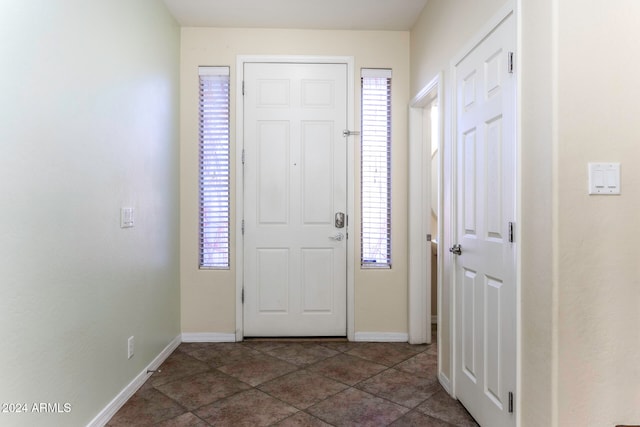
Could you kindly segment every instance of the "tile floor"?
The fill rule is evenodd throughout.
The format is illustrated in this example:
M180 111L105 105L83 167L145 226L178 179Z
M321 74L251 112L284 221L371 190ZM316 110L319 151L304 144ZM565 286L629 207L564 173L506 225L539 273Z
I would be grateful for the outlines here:
M359 343L332 341L248 341L240 343L182 343L161 367L109 422L109 426L289 426L478 426L459 403L448 396L436 380L437 344L416 346L403 343Z

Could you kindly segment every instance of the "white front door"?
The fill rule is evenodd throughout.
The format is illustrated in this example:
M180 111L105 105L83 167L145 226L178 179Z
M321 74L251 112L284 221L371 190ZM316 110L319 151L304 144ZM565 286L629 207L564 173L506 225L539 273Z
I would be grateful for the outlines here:
M244 63L244 76L244 336L346 336L347 184L347 142L342 133L347 127L347 64ZM341 213L345 215L344 226L336 223Z
M512 13L456 65L456 177L457 202L456 229L457 241L460 245L460 254L455 256L456 308L456 355L455 394L481 425L495 427L516 425L510 396L516 389L516 306L515 243L510 241L510 223L515 222L515 88L515 78L509 69L509 57L515 46L515 18Z

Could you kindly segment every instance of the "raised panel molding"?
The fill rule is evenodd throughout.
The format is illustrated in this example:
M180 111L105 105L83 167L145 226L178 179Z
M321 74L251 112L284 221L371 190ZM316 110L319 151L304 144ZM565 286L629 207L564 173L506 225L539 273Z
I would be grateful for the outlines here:
M259 81L258 88L257 105L260 107L288 107L290 104L290 81L288 80L263 79Z

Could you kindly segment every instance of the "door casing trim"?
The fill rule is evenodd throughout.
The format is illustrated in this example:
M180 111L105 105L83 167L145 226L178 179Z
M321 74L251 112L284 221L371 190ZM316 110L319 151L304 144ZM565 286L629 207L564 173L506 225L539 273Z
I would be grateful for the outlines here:
M431 244L426 238L426 234L430 233L434 236L440 236L439 230L430 230L431 190L431 150L425 146L425 130L424 110L434 102L438 102L439 116L439 121L442 121L442 93L441 89L442 73L439 73L411 100L409 110L409 266L408 301L409 325L409 340L411 344L431 343L431 266L430 259L432 255ZM429 129L434 126L442 129L441 123L429 123ZM440 150L442 135L440 131L437 143Z
M244 325L242 296L244 277L244 241L242 231L242 221L244 217L244 182L242 158L242 153L244 146L244 101L242 83L244 79L244 63L281 63L304 64L345 64L347 68L347 124L350 130L354 130L354 56L313 56L253 55L238 55L236 62L236 117L235 177L236 181L235 188L235 217L236 237L235 241L236 271L236 311L235 334L236 341L242 341L244 337ZM355 267L354 262L355 250L353 225L346 229L352 233L347 240L347 293L346 297L347 337L349 341L354 341L355 337L354 333L355 323L354 317L355 305ZM355 165L355 144L354 137L348 137L344 139L347 146L347 214L351 219L348 224L354 224L355 204Z
M433 255L431 249L431 242L426 242L425 233L429 232L438 237L437 276L437 333L436 340L438 348L442 348L441 331L444 320L449 326L452 319L443 317L451 312L443 309L442 277L443 269L442 240L445 224L443 212L443 175L444 119L444 89L443 84L444 74L441 70L410 102L409 122L410 126L410 154L409 159L410 181L410 200L416 200L419 206L409 207L409 303L409 343L431 343L431 326L430 321L433 317L431 311L431 275L429 257ZM426 160L427 154L424 145L424 110L437 101L438 123L430 123L430 127L437 126L439 130L436 143L439 154L437 182L437 215L438 219L437 230L430 230L430 214L432 197L427 196L434 187L431 182L431 162ZM442 370L442 352L438 352L438 379L445 389L450 390L450 380ZM423 186L429 187L428 192Z

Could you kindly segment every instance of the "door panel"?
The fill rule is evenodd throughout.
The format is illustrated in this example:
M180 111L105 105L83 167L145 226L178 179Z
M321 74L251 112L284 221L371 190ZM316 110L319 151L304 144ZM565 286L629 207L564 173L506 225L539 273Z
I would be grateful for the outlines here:
M262 121L257 123L258 127L256 151L256 162L258 179L257 184L259 188L257 193L258 199L258 224L278 224L285 225L289 223L290 172L288 167L290 150L289 137L290 122L282 121L274 121L268 122Z
M320 248L318 249L302 249L302 292L303 296L302 313L332 313L335 309L333 302L333 296L331 287L327 289L326 284L332 282L333 274L333 250Z
M333 136L336 132L332 122L303 122L301 147L302 153L302 189L303 223L307 225L316 224L330 226L333 215L333 193L334 189L333 164L334 159L333 152Z
M244 336L346 336L346 229L335 229L334 218L335 212L346 212L347 145L341 131L347 128L347 65L342 64L245 63L244 68L245 89L244 104L244 217L245 223L244 246ZM344 238L334 238L340 232Z
M257 270L260 273L257 277L258 303L258 309L260 313L288 313L288 299L289 279L288 275L289 267L289 251L286 249L273 249L261 248L256 251L257 255Z
M477 383L477 370L476 366L477 360L476 354L478 349L477 344L477 337L478 323L476 318L477 314L476 306L477 304L477 272L470 270L465 270L463 278L463 292L462 296L463 300L462 307L463 307L462 316L462 337L463 359L462 364L464 373L473 383Z
M455 257L457 337L455 391L458 398L482 426L515 426L515 416L509 412L509 392L515 392L516 366L516 337L515 244L508 241L509 223L515 220L515 78L507 69L508 53L515 48L515 17L511 14L464 58L456 66L457 85L456 116L457 224L456 229L457 241L461 246L461 254Z
M486 324L485 326L488 331L496 331L496 333L486 333L486 366L485 371L486 393L498 407L502 409L502 397L504 393L501 378L501 366L500 331L502 323L502 308L504 304L503 298L503 284L501 280L487 277L485 283L485 293L486 295L484 311L486 314Z

